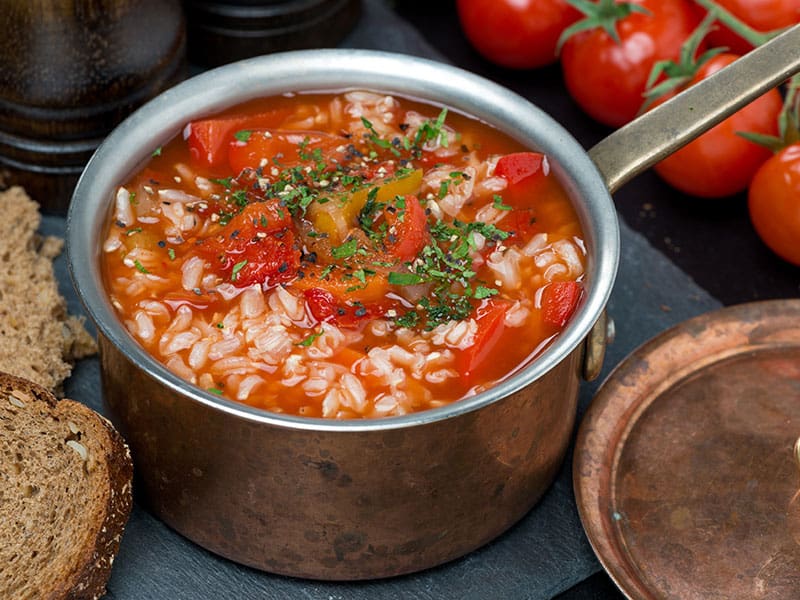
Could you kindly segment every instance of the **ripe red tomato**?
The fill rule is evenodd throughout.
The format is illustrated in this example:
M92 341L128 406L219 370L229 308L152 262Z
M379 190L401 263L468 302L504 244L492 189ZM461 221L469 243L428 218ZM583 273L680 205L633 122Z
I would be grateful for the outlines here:
M698 14L687 0L635 0L635 4L641 5L649 14L635 12L617 22L618 44L602 27L581 32L569 38L562 48L561 62L567 90L580 107L596 120L613 127L618 127L633 119L641 108L648 78L655 62L662 60L678 60L682 43L687 39L699 22Z
M467 38L481 55L499 65L512 68L535 68L555 62L557 41L563 31L580 17L580 13L564 0L458 0L457 7L462 28Z
M750 132L776 136L778 132L777 120L782 107L782 98L777 90L770 91L656 165L654 170L673 187L694 196L714 198L728 196L745 190L756 171L770 156L770 150L743 138L736 132ZM705 78L736 60L739 55L729 54L720 54L703 64L689 85Z
M758 171L750 184L749 193L749 208L751 220L759 236L773 251L784 259L800 267L800 142L786 148L766 161Z
M787 27L800 22L800 0L716 0L718 4L755 30L765 32ZM707 37L708 45L716 47L725 47L736 53L743 54L752 49L752 45L723 25L718 24L716 29L711 31Z

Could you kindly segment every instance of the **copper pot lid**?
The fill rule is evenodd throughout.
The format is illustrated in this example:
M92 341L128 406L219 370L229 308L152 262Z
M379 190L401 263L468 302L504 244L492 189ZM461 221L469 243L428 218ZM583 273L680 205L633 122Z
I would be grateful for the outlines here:
M602 565L624 593L631 599L797 599L800 595L800 469L800 358L800 299L745 304L709 313L685 322L656 337L629 355L602 385L584 419L577 438L573 473L577 503L585 531Z

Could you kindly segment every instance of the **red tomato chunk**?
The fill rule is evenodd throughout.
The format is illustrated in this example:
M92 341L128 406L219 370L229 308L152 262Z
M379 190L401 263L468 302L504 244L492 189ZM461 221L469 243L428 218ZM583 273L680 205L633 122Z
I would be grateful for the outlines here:
M406 99L355 90L340 94L303 94L259 100L187 125L184 134L157 151L143 170L119 187L104 246L103 265L108 294L130 333L166 367L201 388L269 411L326 418L371 418L399 415L441 406L487 389L539 353L567 324L580 302L585 259L578 218L546 159L474 119Z

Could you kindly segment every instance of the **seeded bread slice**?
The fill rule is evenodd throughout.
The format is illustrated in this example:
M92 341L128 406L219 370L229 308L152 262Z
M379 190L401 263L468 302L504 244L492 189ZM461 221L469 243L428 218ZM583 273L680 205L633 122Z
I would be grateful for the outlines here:
M62 382L70 374L72 361L96 352L96 345L78 318L68 315L65 300L59 293L52 262L62 249L63 240L53 237L42 237L36 233L41 220L37 204L28 197L21 187L13 187L0 193L0 314L0 370L30 379L60 396Z
M43 387L21 378L0 372L0 598L70 600L97 599L105 593L105 587L131 507L132 462L128 449L122 438L108 421L84 405L67 399L59 401Z

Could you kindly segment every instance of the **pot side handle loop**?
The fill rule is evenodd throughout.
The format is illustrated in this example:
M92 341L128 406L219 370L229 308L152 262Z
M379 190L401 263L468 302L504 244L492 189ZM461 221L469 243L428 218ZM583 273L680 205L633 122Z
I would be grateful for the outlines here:
M688 143L741 108L800 71L800 25L796 25L763 45L753 50L730 65L689 88L668 101L632 121L596 144L589 152L611 193L637 175Z
M615 335L615 325L613 320L607 315L607 311L604 310L601 314L584 341L584 352L582 362L582 376L585 381L592 381L598 378L602 370L607 345L613 343Z

